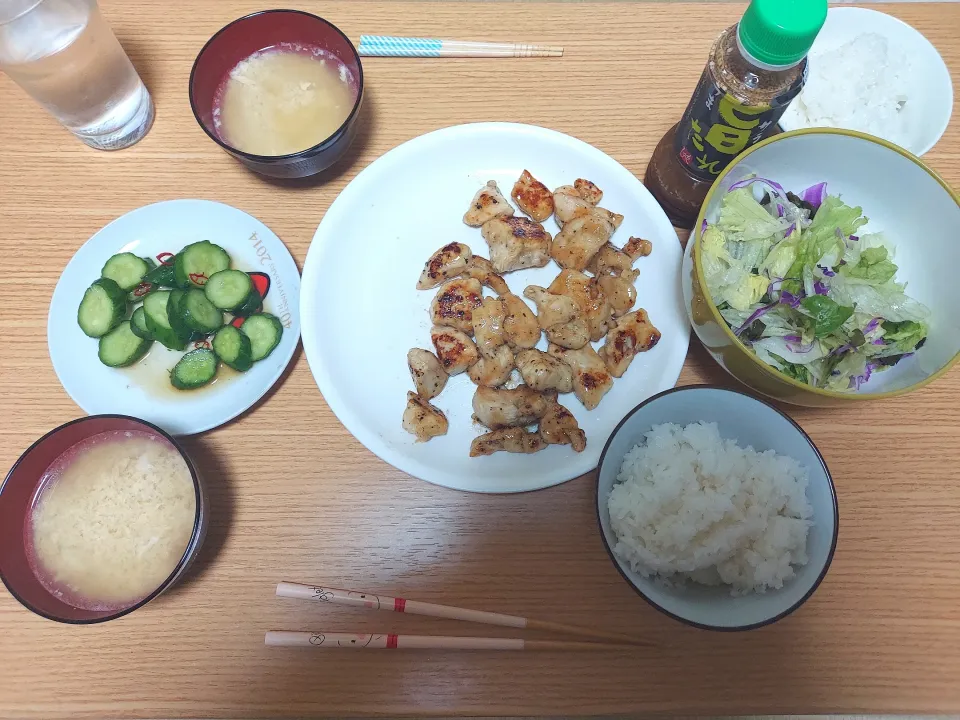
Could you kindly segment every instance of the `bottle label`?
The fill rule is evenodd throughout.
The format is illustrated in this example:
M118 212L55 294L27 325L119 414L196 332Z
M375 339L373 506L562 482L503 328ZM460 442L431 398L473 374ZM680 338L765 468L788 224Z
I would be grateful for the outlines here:
M802 89L807 73L807 62L803 60L804 66L796 81L768 104L746 106L715 83L705 69L677 129L674 142L675 151L681 163L689 173L701 180L712 182L734 158L746 148L767 137L773 130L789 103Z

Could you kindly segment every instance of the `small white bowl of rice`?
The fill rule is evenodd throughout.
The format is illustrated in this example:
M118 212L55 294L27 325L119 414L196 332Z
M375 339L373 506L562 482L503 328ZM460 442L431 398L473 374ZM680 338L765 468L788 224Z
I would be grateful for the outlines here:
M716 630L747 630L771 624L795 611L814 593L828 571L838 538L838 507L834 485L826 464L812 441L794 421L770 404L739 392L715 386L686 386L655 395L630 412L616 428L604 448L598 469L597 508L603 541L619 571L644 599L667 615L695 627Z
M938 142L949 124L953 105L953 86L949 70L937 50L924 35L899 19L877 10L853 7L831 7L826 21L809 53L809 75L802 92L789 105L779 123L784 131L813 127L834 127L868 133L898 145L918 156L925 154Z

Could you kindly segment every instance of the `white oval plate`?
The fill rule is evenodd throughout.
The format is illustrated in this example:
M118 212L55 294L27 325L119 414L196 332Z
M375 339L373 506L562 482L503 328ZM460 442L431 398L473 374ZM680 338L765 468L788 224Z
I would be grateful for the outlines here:
M58 282L52 298L48 320L48 346L54 368L66 392L87 414L118 413L145 419L176 435L194 434L220 426L254 405L277 382L293 355L300 335L299 297L300 279L296 264L285 246L271 230L253 217L229 205L203 200L174 200L141 207L108 224L85 243L67 265ZM100 276L102 266L111 255L127 251L152 259L162 252L176 253L189 243L206 239L223 247L231 256L233 267L250 272L263 272L271 278L263 309L279 317L285 328L279 346L264 360L257 363L246 373L234 373L222 367L214 384L194 391L177 391L170 386L167 373L184 354L154 343L146 357L131 368L113 369L99 362L97 341L86 336L77 325L77 309L86 288Z
M578 139L538 127L503 122L454 126L416 138L388 152L362 171L335 200L317 229L304 266L302 300L304 348L311 370L328 405L352 434L379 457L411 475L450 488L481 492L519 492L560 484L594 469L606 440L621 418L644 399L675 384L686 355L690 330L678 281L682 250L672 225L639 180L612 158ZM573 394L561 396L561 402L573 412L587 436L587 449L578 455L568 446L552 446L530 456L505 453L476 458L468 457L471 440L484 431L471 421L474 386L465 373L451 378L445 390L433 402L448 416L449 433L422 444L400 427L408 390L413 389L405 357L411 347L431 348L428 308L436 292L414 289L426 259L441 246L452 241L467 243L478 255L490 255L478 229L466 226L461 219L477 189L492 178L507 195L524 168L552 188L584 176L605 191L601 205L626 216L613 241L622 245L633 234L653 241L653 254L639 261L638 306L646 308L663 337L654 349L637 357L594 412L587 412ZM528 284L548 285L561 269L552 261L547 267L506 274L511 290L520 296ZM545 225L552 234L558 230L551 218Z

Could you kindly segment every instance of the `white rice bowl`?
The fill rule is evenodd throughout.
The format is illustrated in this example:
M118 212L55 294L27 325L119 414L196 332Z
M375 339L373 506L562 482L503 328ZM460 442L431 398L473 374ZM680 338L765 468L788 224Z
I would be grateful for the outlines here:
M807 538L814 512L807 497L808 474L798 461L770 450L759 452L720 436L717 424L700 422L684 426L668 423L653 426L645 435L645 442L627 451L607 502L611 528L617 539L612 551L638 574L672 586L690 581L707 585L729 584L733 596L779 588L795 576L796 569L807 563Z

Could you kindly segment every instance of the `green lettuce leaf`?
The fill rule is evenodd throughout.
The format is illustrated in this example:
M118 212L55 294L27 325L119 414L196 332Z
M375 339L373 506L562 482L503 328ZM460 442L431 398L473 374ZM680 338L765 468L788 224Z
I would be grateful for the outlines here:
M845 321L853 315L853 308L841 306L829 297L822 295L815 295L802 299L801 306L808 313L814 322L814 337L823 337L835 331L842 326Z
M847 265L840 267L840 272L847 277L862 279L871 284L880 285L892 279L899 268L888 259L888 251L886 247L879 246L866 249L861 252L859 262L853 266Z
M765 240L784 230L781 221L769 213L755 199L750 188L746 187L727 193L722 200L718 224L720 229L735 236L738 241L746 241Z
M801 278L805 267L811 270L818 264L834 267L844 255L846 246L843 238L854 233L869 220L862 215L862 208L846 206L837 196L829 196L817 212L812 223L804 232L799 242L800 246L797 258L790 268L786 277ZM839 237L837 233L838 228L843 237Z
M888 344L894 344L901 353L911 352L916 349L917 344L927 336L928 328L924 323L913 321L896 322L886 321L881 324L885 332L884 339Z

